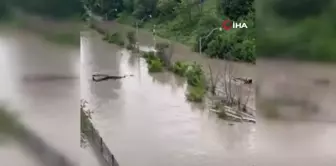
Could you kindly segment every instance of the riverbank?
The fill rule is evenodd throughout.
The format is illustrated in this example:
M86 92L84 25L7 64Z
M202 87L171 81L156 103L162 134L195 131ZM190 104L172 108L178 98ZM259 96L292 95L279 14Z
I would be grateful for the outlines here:
M151 74L147 72L147 66L143 59L138 60L137 56L116 45L107 43L101 40L101 36L94 32L86 33L82 36L83 48L83 65L86 69L85 77L81 77L84 97L88 100L94 110L93 117L94 125L100 133L117 158L120 165L175 166L202 166L206 165L215 166L222 166L226 164L233 166L264 166L301 165L314 166L319 165L334 166L333 158L335 151L333 139L336 133L335 128L335 123L291 121L275 120L266 119L258 114L258 120L257 124L237 123L230 125L226 120L221 120L214 114L193 103L185 102L185 90L184 81L168 72ZM101 71L105 71L118 75L133 73L134 77L120 80L97 83L91 81L91 74ZM272 76L279 79L279 74L273 72L282 70L283 64L274 70L272 63L269 68L263 68L266 73L262 73L263 77ZM152 44L151 35L141 30L139 34L143 39L139 42L144 49L146 43ZM175 58L184 57L192 58L185 50L177 47L174 54ZM130 30L125 25L120 26L113 26L113 30L121 32ZM306 66L305 70L299 70L309 74L314 73L316 66ZM306 81L296 77L290 80L296 82ZM325 71L330 71L331 75L333 70L327 69L319 72L326 74ZM220 68L220 64L212 64L214 68ZM267 83L272 84L273 83L270 79ZM193 53L193 57L200 56ZM286 66L287 72L291 69Z
M203 4L184 2L186 3L181 3L161 2L157 4L154 3L154 9L146 14L139 9L129 9L126 5L116 19L119 23L136 27L142 28L148 31L155 31L155 35L174 41L182 43L187 46L192 50L198 52L201 50L205 56L222 59L227 59L235 61L241 61L251 63L255 63L256 58L255 53L255 28L254 21L255 13L251 3L247 1L243 8L234 5L228 6L221 4L216 0L209 0L201 3ZM233 29L229 31L220 31L222 21L229 18L239 22L243 22L248 25L248 29ZM237 10L242 15L235 16L231 13L227 13L224 8L229 7L229 10ZM150 7L142 2L138 2L138 5L143 6ZM134 12L130 12L130 10L134 10Z
M157 52L156 56L148 52L141 52L142 57L146 60L149 73L160 72L167 70L185 79L188 86L185 93L186 95L186 99L192 102L198 102L207 103L211 102L210 106L214 112L218 113L221 118L232 120L255 122L255 118L253 116L255 112L255 108L253 103L254 99L252 97L254 92L252 82L248 84L241 83L235 79L236 73L233 72L234 64L233 62L226 62L222 60L212 59L199 55L194 55L195 57L191 56L181 61L181 60L176 59L177 56L173 50L175 47L169 44L162 50L159 48L163 46L168 42L161 43L159 39L155 43ZM103 36L101 37L107 41L107 42L117 44L122 42L129 44L125 47L129 49L136 48L135 45L138 42L143 45L142 41L137 41L133 40L135 35L132 30L128 31L124 26L123 31L118 31L116 25L112 23L113 29L109 27L112 22L102 22L92 22L91 27ZM221 62L220 67L215 67L209 64L210 59L216 63ZM109 37L118 36L118 41L110 41ZM246 112L250 114L249 116L245 117L245 115L237 112ZM197 60L196 56L202 58L202 60ZM226 106L231 106L230 110L228 110ZM238 118L242 116L245 118Z

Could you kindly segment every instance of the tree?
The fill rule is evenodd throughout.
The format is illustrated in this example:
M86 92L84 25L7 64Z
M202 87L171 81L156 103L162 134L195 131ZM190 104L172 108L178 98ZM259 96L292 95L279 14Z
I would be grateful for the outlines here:
M171 19L175 17L176 17L175 8L177 7L178 3L176 3L176 0L158 0L157 5L157 9L159 13L159 16L164 18L165 21L167 21L167 19Z
M291 0L275 0L275 1L272 7L275 12L280 16L286 19L291 20L300 20L304 19L308 17L317 16L324 12L324 10L330 6L333 1L331 0L303 0L299 1Z
M141 19L146 16L150 15L155 16L157 16L157 11L156 7L157 3L158 0L136 0L135 3L136 8L135 9L133 13L132 13L136 18Z
M223 14L233 20L236 21L240 18L246 16L250 11L254 11L253 5L254 1L255 0L220 0L220 8Z

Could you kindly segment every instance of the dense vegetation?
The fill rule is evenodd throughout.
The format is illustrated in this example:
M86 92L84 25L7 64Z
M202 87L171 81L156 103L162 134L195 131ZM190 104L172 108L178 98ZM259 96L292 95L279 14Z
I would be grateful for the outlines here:
M157 52L143 52L143 58L145 58L148 65L148 71L153 73L154 72L161 72L164 70L168 70L181 77L185 78L188 86L186 94L186 98L190 101L195 102L202 102L204 98L207 91L207 81L202 67L194 62L195 63L186 62L182 62L178 61L173 64L168 57L170 56L166 54L166 49L169 49L169 44L163 43L158 43Z
M92 0L86 0L86 6L96 13L101 15L108 19L117 19L122 23L133 25L139 20L143 20L139 25L152 30L154 24L156 32L161 37L172 39L191 46L195 51L199 51L199 39L209 34L212 29L221 27L222 20L227 18L239 22L244 22L248 24L248 29L235 29L228 31L215 31L207 38L203 38L201 47L202 51L211 57L224 59L225 58L250 62L255 62L255 30L254 23L255 13L252 0L167 0Z
M277 0L268 1L264 0L257 6L258 14L257 18L258 26L257 38L258 56L289 58L308 60L331 61L336 61L336 49L334 45L336 42L336 21L335 17L336 13L336 5L335 0L305 0L299 1Z

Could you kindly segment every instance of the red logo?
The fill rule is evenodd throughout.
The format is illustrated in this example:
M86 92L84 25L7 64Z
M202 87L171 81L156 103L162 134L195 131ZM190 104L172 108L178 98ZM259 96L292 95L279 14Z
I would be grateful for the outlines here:
M222 24L222 28L225 30L230 30L232 28L233 24L234 23L230 20L224 20Z

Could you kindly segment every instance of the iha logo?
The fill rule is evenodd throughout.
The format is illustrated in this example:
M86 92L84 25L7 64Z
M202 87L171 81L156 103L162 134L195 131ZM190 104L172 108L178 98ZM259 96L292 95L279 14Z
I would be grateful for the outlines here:
M248 28L247 24L245 23L240 23L229 20L224 20L222 24L222 28L225 30L229 30L233 28L235 29L240 28L238 29L244 28Z

